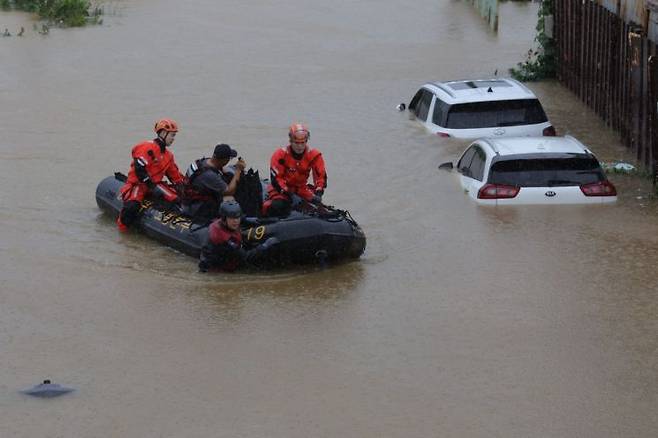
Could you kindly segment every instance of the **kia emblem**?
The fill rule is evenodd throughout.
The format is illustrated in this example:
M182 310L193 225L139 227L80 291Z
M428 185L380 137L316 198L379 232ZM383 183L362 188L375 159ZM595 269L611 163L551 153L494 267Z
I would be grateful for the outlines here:
M501 128L496 128L493 132L494 135L503 135L505 132L505 130Z
M549 197L553 197L556 196L556 192L552 191L547 191L546 193L545 191L545 196Z

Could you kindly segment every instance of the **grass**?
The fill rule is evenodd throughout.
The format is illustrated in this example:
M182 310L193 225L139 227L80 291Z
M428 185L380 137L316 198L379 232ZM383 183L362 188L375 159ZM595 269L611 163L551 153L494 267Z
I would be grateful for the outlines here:
M102 13L101 9L96 7L92 9L91 1L87 0L0 0L0 7L6 10L13 9L36 13L41 18L66 27L82 26L88 23L99 23L99 17Z

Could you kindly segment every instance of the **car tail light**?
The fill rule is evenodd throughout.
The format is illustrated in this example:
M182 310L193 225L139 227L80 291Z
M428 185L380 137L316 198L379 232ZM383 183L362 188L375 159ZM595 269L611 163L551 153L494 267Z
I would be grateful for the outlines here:
M515 186L495 184L485 184L478 192L478 199L497 199L512 198L516 197L520 190L520 188Z
M597 182L583 185L579 186L581 190L585 196L617 196L616 189L612 183L607 180Z
M441 137L449 137L451 136L447 133L441 132L437 132L437 135Z
M553 126L549 126L549 127L544 128L542 134L544 136L556 136L556 131L554 127Z

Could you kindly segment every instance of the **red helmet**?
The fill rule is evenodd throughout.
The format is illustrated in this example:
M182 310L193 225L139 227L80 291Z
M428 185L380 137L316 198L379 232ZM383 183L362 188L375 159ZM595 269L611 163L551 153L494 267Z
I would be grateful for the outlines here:
M155 123L154 130L157 134L160 130L164 130L168 132L178 132L178 126L176 122L174 120L165 118L159 120Z
M307 142L310 138L310 131L303 124L299 123L295 123L290 126L289 131L289 138L291 142L302 143Z

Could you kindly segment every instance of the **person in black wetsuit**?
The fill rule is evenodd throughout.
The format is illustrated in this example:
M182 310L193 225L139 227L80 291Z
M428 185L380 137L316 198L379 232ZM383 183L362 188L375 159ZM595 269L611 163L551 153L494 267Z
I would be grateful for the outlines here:
M253 249L247 250L242 247L242 239L240 227L242 212L240 205L235 201L229 200L222 203L219 211L220 218L211 223L209 227L207 240L203 245L198 266L200 272L206 272L210 269L217 269L230 272L234 271L244 264L258 262L279 240L273 236Z

